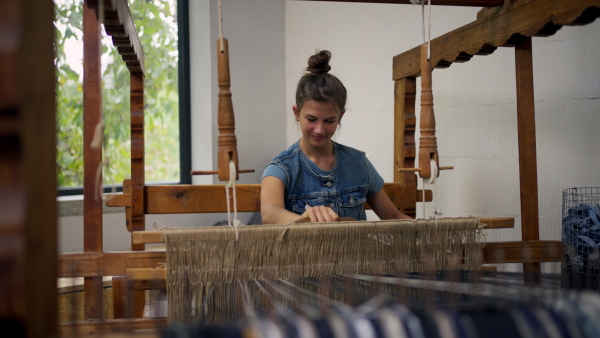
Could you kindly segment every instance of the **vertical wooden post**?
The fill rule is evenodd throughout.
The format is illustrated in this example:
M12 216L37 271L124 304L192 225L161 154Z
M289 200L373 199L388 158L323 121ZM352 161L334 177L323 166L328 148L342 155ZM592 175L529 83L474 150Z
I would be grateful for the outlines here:
M394 181L400 183L403 195L402 212L412 217L416 217L417 176L412 172L399 172L398 169L403 168L414 168L416 155L415 138L416 121L415 110L416 88L416 78L403 78L395 82L394 128Z
M133 282L129 280L124 276L116 276L112 278L113 306L113 316L115 319L124 318L142 318L143 316L145 291L141 290L132 290L132 286ZM140 307L140 298L142 302Z
M144 195L145 177L144 109L144 75L142 72L130 73L130 107L131 139L131 194L132 198L131 217L131 231L145 231ZM132 299L127 303L134 308L127 311L127 315L137 316L141 317L143 313L144 299L145 294L144 291L133 291L129 289L129 284L125 284L125 294ZM131 244L132 250L137 251L145 250L145 244Z
M522 241L539 240L539 222L538 199L537 170L536 136L535 121L535 108L533 78L532 45L530 36L522 43L515 47L517 103L518 128L519 167L522 228ZM523 268L527 284L539 283L540 263L524 263Z
M0 22L6 23L0 26L0 42L13 38L12 45L0 45L0 174L0 233L0 291L0 320L4 327L15 335L25 336L27 310L25 264L27 254L27 239L25 231L27 210L26 199L25 165L23 144L27 129L20 126L22 116L24 112L20 100L20 65L19 59L24 42L19 36L25 21L24 15L30 14L21 7L19 0L5 1L0 6ZM22 61L33 61L30 57Z
M102 132L98 125L102 123L101 63L100 59L101 53L100 24L97 19L95 10L89 7L87 2L83 2L83 38L84 46L83 57L84 61L83 88L84 100L83 104L84 112L84 211L84 252L102 252L102 184L102 147L92 147L92 141L97 131ZM102 276L84 278L84 296L85 300L84 311L86 320L102 320Z
M3 336L50 337L57 335L56 260L57 245L56 226L56 141L55 90L53 5L51 1L32 0L28 1L7 0L0 2L0 95L0 181L0 320Z
M131 231L145 231L144 198L145 173L144 124L144 77L143 73L130 73L130 112L131 144L131 196L132 200L131 213ZM145 250L144 244L131 244L132 250Z

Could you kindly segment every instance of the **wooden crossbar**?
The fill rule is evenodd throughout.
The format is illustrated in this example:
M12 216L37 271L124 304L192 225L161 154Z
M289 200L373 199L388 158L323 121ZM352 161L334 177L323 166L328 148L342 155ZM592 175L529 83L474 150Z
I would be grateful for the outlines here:
M59 324L59 336L64 338L90 336L109 336L114 338L118 337L157 338L161 336L157 329L167 326L167 318L159 318L157 319L121 319L97 321L85 322L63 322ZM136 332L134 334L129 332Z
M499 46L513 46L519 42L511 39L526 37L551 35L563 25L591 22L600 12L586 9L600 8L600 0L522 0L506 2L503 6L481 10L477 20L443 35L431 40L431 68L448 68L452 62L466 62L474 55L487 55L493 53ZM393 79L398 80L403 78L420 76L420 45L393 57Z
M146 244L163 243L162 235L160 231L133 231L132 234L132 244ZM514 228L514 218L508 217L503 218L483 218L480 220L482 224L484 224L486 229Z
M227 211L225 185L166 185L162 186L144 186L144 214L204 213L217 213ZM237 207L238 212L260 212L260 184L244 184L236 185ZM385 183L383 188L394 204L398 209L402 210L403 193L400 183ZM124 193L122 194L107 194L106 199L106 205L112 207L131 207L131 194ZM433 197L431 190L425 190L425 201L432 201ZM422 201L422 190L417 190L416 195L417 201ZM366 209L371 209L367 202Z
M483 264L519 263L563 262L564 258L564 249L562 241L549 241L536 240L534 241L522 241L500 242L494 242L486 243L482 251L483 255Z
M564 251L562 241L514 241L512 242L492 242L486 243L482 250L483 259L482 264L488 264L520 263L543 262L561 262L564 258ZM131 268L127 270L127 278L132 281L159 281L166 280L166 268Z

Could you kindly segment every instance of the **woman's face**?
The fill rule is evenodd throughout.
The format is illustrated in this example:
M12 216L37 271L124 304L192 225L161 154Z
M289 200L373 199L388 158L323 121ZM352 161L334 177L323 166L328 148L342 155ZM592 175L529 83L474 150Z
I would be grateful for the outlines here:
M300 111L294 104L293 108L296 119L299 123L302 134L302 138L311 146L315 148L320 148L325 146L329 146L331 139L335 133L345 111L340 112L338 108L332 103L322 103L310 100L304 103Z

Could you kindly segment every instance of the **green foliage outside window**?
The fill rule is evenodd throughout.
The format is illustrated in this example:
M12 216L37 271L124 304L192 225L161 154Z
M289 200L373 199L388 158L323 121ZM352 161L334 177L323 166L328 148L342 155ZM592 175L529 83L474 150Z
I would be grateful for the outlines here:
M179 182L179 126L178 61L176 0L144 1L130 0L130 10L145 54L145 178L147 182ZM56 53L57 91L57 163L58 185L62 187L75 187L83 185L83 95L81 58L73 62L73 46L82 50L82 2L69 0L55 1ZM104 37L102 44L102 101L104 128L103 161L103 179L105 185L121 184L123 180L130 177L129 82L129 72L109 37Z

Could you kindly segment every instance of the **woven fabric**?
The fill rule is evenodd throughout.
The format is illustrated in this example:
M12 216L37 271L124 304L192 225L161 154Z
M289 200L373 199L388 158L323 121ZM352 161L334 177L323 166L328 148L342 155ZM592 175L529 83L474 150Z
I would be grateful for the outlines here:
M169 302L169 321L179 322L201 318L210 306L209 300L218 300L225 310L238 311L239 301L228 299L231 288L237 287L238 281L259 280L288 280L304 277L314 277L350 274L388 274L402 272L416 272L458 270L474 270L479 267L481 258L480 249L475 240L479 222L477 218L445 218L436 220L407 220L293 224L289 225L264 225L240 228L238 240L232 227L178 228L162 230L167 249L167 283Z

